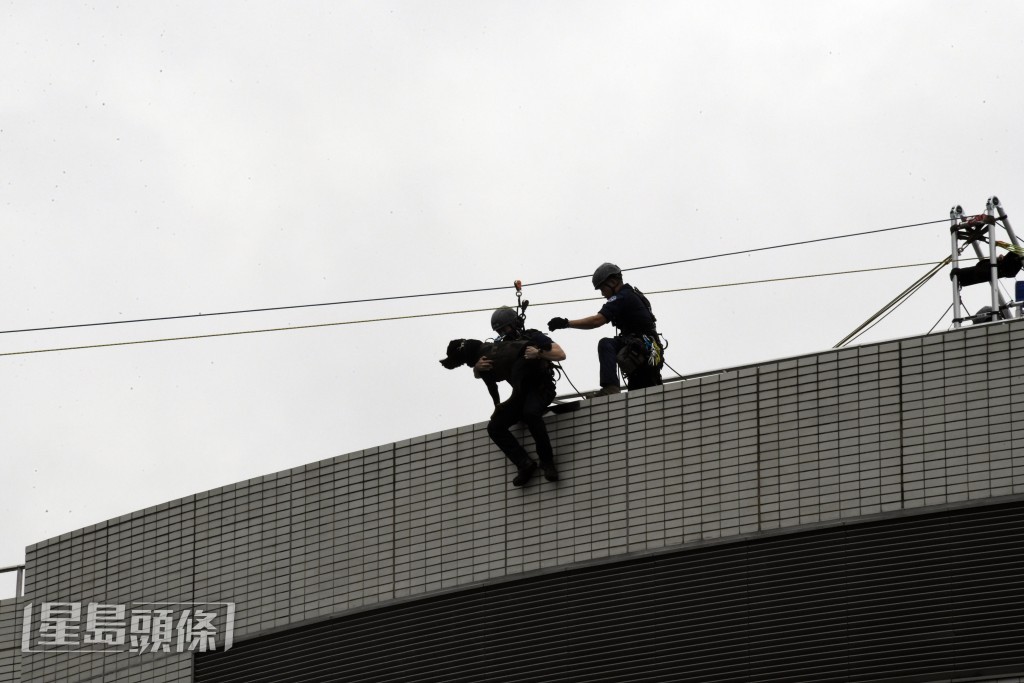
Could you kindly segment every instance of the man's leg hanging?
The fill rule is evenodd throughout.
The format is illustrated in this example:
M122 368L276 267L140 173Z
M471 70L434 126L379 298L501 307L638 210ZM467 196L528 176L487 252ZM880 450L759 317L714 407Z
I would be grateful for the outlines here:
M554 398L556 393L553 383L546 386L535 387L527 393L523 407L523 420L526 424L534 440L539 461L547 481L557 481L559 476L555 466L553 450L543 417L547 407Z
M510 427L519 421L522 412L521 401L511 399L499 405L487 426L487 430L491 439L511 462L517 467L518 474L513 481L513 485L520 486L526 483L532 476L537 466L520 443L510 431Z

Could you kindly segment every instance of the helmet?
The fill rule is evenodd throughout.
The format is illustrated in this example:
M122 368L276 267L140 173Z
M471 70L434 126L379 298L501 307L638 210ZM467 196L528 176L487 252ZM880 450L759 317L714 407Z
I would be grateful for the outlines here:
M518 315L515 310L507 306L502 306L493 312L491 318L491 326L493 331L497 332L509 325L517 328L520 324L520 320Z
M621 276L621 270L617 265L607 262L605 262L598 267L594 273L592 280L595 289L599 289L601 285L609 278L615 275Z

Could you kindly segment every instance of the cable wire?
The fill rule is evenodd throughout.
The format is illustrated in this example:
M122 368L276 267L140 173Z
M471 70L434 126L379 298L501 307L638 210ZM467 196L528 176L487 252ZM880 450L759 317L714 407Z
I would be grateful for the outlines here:
M345 321L216 333L131 341L116 342L10 352L0 352L0 357L78 350L104 348L176 341L183 341L284 331L321 328L391 321L485 312L490 312L492 308L483 308L394 316ZM669 289L647 292L647 296L671 293L795 280L917 267L933 264L929 262L824 273L776 278L761 280ZM598 300L602 297L588 297L582 298L531 304L531 307L557 305Z
M927 334L931 334L948 313L952 310L954 304L950 304L950 306L943 313L936 322L929 330Z
M561 365L560 363L555 363L554 366L558 368L559 373L567 380L572 387L574 391L578 394L580 393L578 389L571 380L567 373ZM556 400L558 398L556 395Z
M952 257L947 257L934 265L931 269L872 316L852 332L837 343L833 348L840 348L848 344L866 332L888 315L922 287L929 280L945 266L952 262Z
M887 310L859 333L854 336L847 341L846 345L856 340L872 329L894 312L907 301L915 293L923 286L924 282L910 290L906 290L905 294L895 305L891 305Z
M677 378L681 378L684 376L680 373L673 367L663 360L663 364L671 370L677 375Z
M173 315L99 322L57 325L31 328L0 330L0 335L22 333L165 321L290 310L398 300L496 291L508 289L509 285L437 292L399 295L318 303L253 308L206 313ZM938 223L948 223L948 218L936 221L931 221L794 242L684 259L661 263L630 267L623 270L632 271L674 265L804 245L930 225ZM538 281L529 286L539 286L590 277L588 274Z
M745 254L804 245L834 240L880 233L941 223L948 223L950 219L946 219L905 225L828 237L757 248L737 251L709 256L699 257L624 269L630 271L693 262L715 258Z

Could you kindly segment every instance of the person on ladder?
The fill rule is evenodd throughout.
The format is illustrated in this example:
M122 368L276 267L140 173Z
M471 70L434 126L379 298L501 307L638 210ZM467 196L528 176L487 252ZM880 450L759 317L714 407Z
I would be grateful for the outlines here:
M598 328L610 322L620 331L614 338L602 338L598 344L601 389L595 396L605 396L619 393L621 389L616 367L621 367L629 390L644 388L662 384L663 350L650 302L639 290L624 282L620 268L614 264L605 262L597 268L592 279L593 286L608 300L597 314L576 320L559 317L552 318L547 325L551 331L569 328L586 330Z

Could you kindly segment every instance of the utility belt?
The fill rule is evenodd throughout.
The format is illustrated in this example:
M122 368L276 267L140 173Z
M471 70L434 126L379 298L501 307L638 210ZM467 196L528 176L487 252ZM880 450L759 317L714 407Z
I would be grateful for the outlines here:
M626 333L619 336L623 343L616 357L616 361L623 374L627 377L643 368L660 369L663 364L663 355L664 347L657 332L647 334L635 333Z

